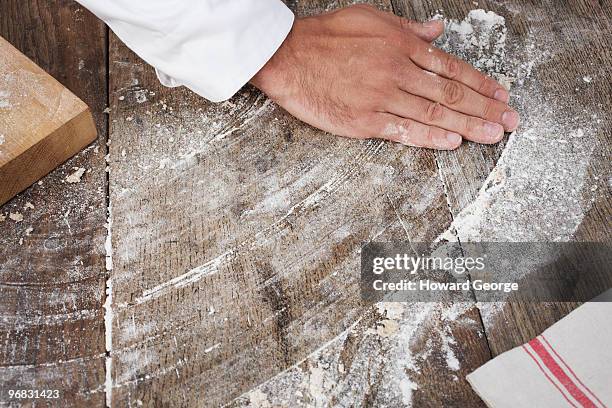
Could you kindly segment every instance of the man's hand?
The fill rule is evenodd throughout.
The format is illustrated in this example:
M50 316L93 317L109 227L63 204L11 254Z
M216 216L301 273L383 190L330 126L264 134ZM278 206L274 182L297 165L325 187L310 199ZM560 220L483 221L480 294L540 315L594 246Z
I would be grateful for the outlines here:
M504 131L512 131L518 126L519 115L507 105L509 94L502 86L465 62L455 58L432 46L431 42L445 30L442 22L434 21L423 24L412 22L365 5L358 5L321 15L296 20L293 29L281 47L266 65L258 72L251 82L294 116L313 126L338 135L356 138L382 138L408 145L438 149L454 149L460 145L463 138L481 143L496 143L503 137Z

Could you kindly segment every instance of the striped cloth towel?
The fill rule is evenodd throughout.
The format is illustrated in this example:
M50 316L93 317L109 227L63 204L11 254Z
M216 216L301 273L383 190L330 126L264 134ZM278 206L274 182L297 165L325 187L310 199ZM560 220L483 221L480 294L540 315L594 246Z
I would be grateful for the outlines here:
M489 407L527 407L532 408L565 407L612 408L612 303L600 302L591 302L583 305L548 329L544 333L525 344L500 355L468 375L467 379L474 389Z

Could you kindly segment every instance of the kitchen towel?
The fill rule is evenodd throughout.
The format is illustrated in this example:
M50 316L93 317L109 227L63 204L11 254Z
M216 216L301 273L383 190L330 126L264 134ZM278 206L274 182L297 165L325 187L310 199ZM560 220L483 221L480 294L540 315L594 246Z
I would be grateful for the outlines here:
M467 380L489 407L527 407L550 408L567 407L612 408L612 303L603 301L585 303L537 337L525 344L500 355L479 368L467 376Z

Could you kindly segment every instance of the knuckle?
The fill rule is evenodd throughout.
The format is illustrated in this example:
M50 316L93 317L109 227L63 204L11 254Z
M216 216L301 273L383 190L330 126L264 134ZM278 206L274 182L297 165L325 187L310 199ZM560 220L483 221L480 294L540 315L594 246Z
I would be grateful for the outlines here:
M461 65L459 61L455 58L451 56L448 56L446 62L446 71L448 78L453 79L458 77L461 73Z
M398 125L398 137L401 139L405 139L414 132L414 123L412 120L408 119L403 119Z
M400 29L403 31L409 31L413 23L409 20L405 18L401 17L398 16Z
M461 86L457 83L453 81L447 81L443 88L443 97L445 102L450 105L455 105L459 103L463 100L464 96L464 92Z
M482 115L483 118L486 118L490 117L493 110L493 106L494 104L493 100L489 99L486 99L484 105Z
M479 127L479 122L476 118L469 116L465 116L465 121L464 128L467 134L474 134Z
M438 122L442 120L444 116L444 109L442 105L438 103L428 103L428 105L426 111L426 121L430 123Z
M490 80L486 77L483 76L480 80L479 83L477 91L482 94L485 94L490 87Z
M434 128L428 125L424 141L427 146L431 146L433 145L434 135Z
M388 126L385 132L384 138L386 139L404 144L410 144L414 137L415 126L413 121L409 119L403 119L399 121Z

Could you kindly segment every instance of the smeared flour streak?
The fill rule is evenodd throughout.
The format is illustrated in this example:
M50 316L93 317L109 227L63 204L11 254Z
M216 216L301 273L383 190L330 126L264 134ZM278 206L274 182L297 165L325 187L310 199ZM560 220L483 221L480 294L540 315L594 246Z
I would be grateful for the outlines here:
M594 144L584 142L585 134L582 129L573 130L564 136L565 143L559 143L559 139L553 136L545 130L532 128L525 131L512 134L496 166L486 179L475 200L458 214L448 230L438 238L453 241L481 241L496 242L500 241L529 242L546 240L563 241L569 240L583 219L586 210L582 203L582 191L594 146Z
M343 342L346 338L355 328L360 322L362 318L358 319L345 330L321 346L303 359L297 362L291 366L280 372L266 382L268 382L282 378L284 374L288 373L296 369L301 365L307 360L319 354L332 345ZM251 390L236 398L236 400L243 398L251 399L252 395L262 392L256 388ZM256 399L259 399L259 395L257 395Z
M320 202L326 198L345 183L357 170L358 166L347 165L338 173L307 197L287 210L286 214L265 229L255 234L251 240L245 241L205 263L185 273L144 291L141 295L134 300L136 304L143 303L163 295L170 290L183 287L199 281L209 275L217 273L220 266L231 259L242 250L249 249L273 236L286 227L287 221L290 217L297 216L318 206ZM367 161L381 149L384 144L381 140L371 143L354 161Z
M563 119L553 112L561 112L567 95L551 95L548 89L531 76L539 67L564 50L553 39L549 41L534 27L526 38L508 38L504 17L479 9L470 11L463 21L445 19L447 32L438 43L443 49L461 57L498 79L506 87L514 86L513 94L521 108L523 119L520 130L511 136L500 158L471 203L457 214L451 226L438 240L497 241L568 240L580 224L587 208L582 194L588 179L588 168L596 143L588 143L587 138L598 130L590 118L592 112ZM487 303L485 307L470 301L449 305L418 303L401 305L385 303L375 305L383 319L373 326L360 325L350 336L350 369L345 368L341 357L347 336L346 331L309 355L307 359L271 378L235 400L231 406L255 407L262 403L272 406L328 406L332 403L339 407L352 406L365 395L371 396L369 388L373 377L386 387L374 397L392 401L389 406L401 401L404 406L411 406L414 391L419 389L412 374L420 371L421 364L435 352L439 352L451 376L462 368L456 350L457 342L448 323L474 325L479 328L481 324L465 313L475 308L480 309L486 326L488 316L501 310L499 304ZM398 325L387 325L389 319L397 320ZM388 335L386 329L392 326L394 334ZM384 322L383 331L376 325ZM436 321L441 323L437 326L429 326Z

